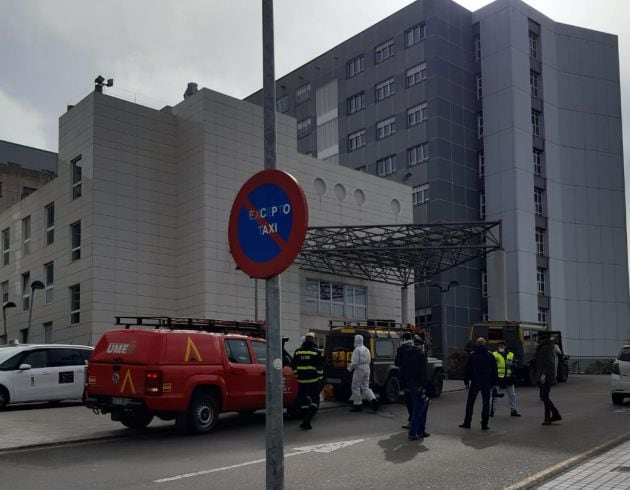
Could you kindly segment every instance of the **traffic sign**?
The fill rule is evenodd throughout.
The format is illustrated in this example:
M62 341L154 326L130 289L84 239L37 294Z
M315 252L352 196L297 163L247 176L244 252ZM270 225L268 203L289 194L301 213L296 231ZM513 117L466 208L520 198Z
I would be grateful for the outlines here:
M292 264L300 251L306 234L308 223L308 211L306 199L303 190L295 178L286 172L274 169L266 169L254 175L243 185L236 197L231 210L228 233L230 251L239 268L251 277L258 278L268 278L279 274Z

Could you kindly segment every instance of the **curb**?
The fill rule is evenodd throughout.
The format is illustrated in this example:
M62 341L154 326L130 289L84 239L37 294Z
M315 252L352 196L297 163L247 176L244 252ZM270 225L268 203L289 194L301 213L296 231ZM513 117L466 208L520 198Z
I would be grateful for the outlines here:
M535 474L527 478L505 488L505 490L523 490L532 488L546 481L559 474L563 473L573 467L577 466L583 462L605 452L610 449L623 443L630 439L630 433L626 433L611 440L601 444L581 454L579 454Z

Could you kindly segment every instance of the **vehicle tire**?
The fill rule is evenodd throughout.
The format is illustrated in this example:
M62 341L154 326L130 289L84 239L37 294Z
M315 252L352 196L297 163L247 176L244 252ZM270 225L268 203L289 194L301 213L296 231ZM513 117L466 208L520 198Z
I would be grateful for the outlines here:
M188 411L188 419L187 423L189 431L200 434L208 432L212 430L218 421L219 415L219 410L217 401L213 396L207 393L199 393L193 397L190 403Z
M433 377L432 377L428 391L428 395L431 397L438 397L442 394L443 390L444 381L444 377L443 372L439 371L434 373Z
M333 385L333 395L336 401L345 402L349 401L351 395L351 391L349 387L344 385Z
M153 414L143 409L144 410L130 411L124 411L121 415L121 423L126 427L130 429L134 429L139 430L146 428L153 419Z
M5 408L9 403L10 399L10 396L8 391L5 387L1 386L0 387L0 410Z
M613 404L620 405L622 405L623 404L624 396L620 394L616 394L614 392L611 396Z
M382 395L381 399L386 403L398 403L400 399L400 392L401 390L400 383L397 376L393 374L388 378L382 391Z
M537 370L535 365L530 365L527 373L526 384L534 386L538 383L537 374Z
M560 382L566 382L568 379L569 374L568 365L563 363L561 367L560 368L560 372L557 380Z

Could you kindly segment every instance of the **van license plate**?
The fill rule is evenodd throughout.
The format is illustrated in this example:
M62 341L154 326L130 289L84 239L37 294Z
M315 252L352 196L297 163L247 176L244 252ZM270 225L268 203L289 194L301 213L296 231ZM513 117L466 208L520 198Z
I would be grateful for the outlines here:
M115 405L128 405L131 400L132 399L120 397L112 397L112 404Z
M335 384L341 384L341 379L337 378L326 378L326 380L324 380L328 383Z

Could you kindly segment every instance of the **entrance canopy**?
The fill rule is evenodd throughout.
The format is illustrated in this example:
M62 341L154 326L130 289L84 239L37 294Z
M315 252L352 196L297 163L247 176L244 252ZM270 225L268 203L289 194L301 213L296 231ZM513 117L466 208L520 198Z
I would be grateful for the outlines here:
M501 221L459 223L361 226L329 227L309 227L300 255L296 261L301 269L403 286L429 281L435 275L501 248Z

